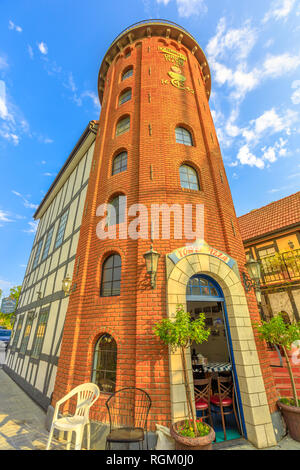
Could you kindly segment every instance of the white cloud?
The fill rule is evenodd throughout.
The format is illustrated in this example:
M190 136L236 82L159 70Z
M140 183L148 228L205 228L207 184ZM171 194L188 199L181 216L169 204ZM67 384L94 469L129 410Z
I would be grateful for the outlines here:
M292 83L292 89L296 90L292 93L291 99L294 105L299 104L300 104L300 80L297 80Z
M286 20L288 16L291 12L296 2L296 0L277 0L272 3L270 10L266 13L266 14L263 19L263 24L271 19L280 20Z
M266 76L277 77L282 76L282 74L290 72L295 70L299 67L300 63L300 55L294 56L288 53L275 56L274 55L270 55L264 60L262 74Z
M12 222L12 219L8 218L11 216L8 213L0 209L0 222Z
M20 193L14 190L12 190L12 193L16 195L18 197L22 199L24 207L36 210L38 207L38 205L32 203L25 197Z
M33 59L34 55L33 48L32 49L31 45L28 45L27 47L28 53L31 59Z
M265 165L264 161L260 158L256 157L250 150L248 146L249 145L245 145L240 148L240 149L238 153L237 158L242 165L245 165L254 166L260 169L263 169Z
M20 33L21 31L22 33L22 28L19 26L15 24L10 20L9 19L9 24L8 28L11 30L14 30Z
M205 5L205 0L176 0L178 12L179 16L184 17L189 17L193 15L198 15L206 12L207 10L206 3ZM169 4L170 0L156 0L159 5L161 3L166 6Z
M48 51L48 46L47 48L46 42L45 44L42 40L42 42L38 43L38 48L43 55L47 55Z
M27 233L34 234L35 234L38 226L38 221L29 221L28 223L29 227L26 231L26 229L22 230Z
M217 32L215 36L211 38L206 48L207 53L210 58L214 60L218 58L224 58L226 53L230 52L232 58L232 53L236 60L245 60L256 43L257 37L257 33L251 26L250 22L247 20L241 28L233 28L226 30L226 20L223 16L220 20L217 27Z

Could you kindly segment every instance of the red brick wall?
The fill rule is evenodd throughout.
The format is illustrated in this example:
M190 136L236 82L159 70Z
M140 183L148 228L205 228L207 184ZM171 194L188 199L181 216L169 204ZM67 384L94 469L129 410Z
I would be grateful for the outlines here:
M187 243L187 239L177 240L172 239L172 227L170 240L154 240L154 247L161 255L158 268L156 289L152 290L146 272L143 254L150 249L150 240L99 240L96 235L96 227L100 219L96 214L97 206L106 202L115 194L122 193L127 196L127 204L142 203L149 208L151 203L168 204L203 203L205 207L205 240L211 245L227 253L237 260L242 271L245 260L243 247L230 191L210 111L203 80L203 76L196 58L184 47L167 39L162 44L157 37L143 39L132 45L130 57L126 58L121 54L113 62L108 71L85 207L75 265L79 262L78 272L74 271L73 280L77 287L71 295L66 318L53 400L54 402L71 388L85 381L90 381L94 345L101 334L107 331L115 338L118 348L117 389L126 386L138 386L148 391L152 399L150 423L170 423L170 392L168 358L167 349L161 345L152 333L153 324L166 316L166 288L165 255ZM100 298L101 269L104 258L111 252L118 252L122 259L121 296ZM168 73L172 65L157 48L164 44L173 49L178 48L188 59L183 69L186 80L185 84L195 92L181 90L161 80L169 80ZM198 172L201 187L200 191L183 190L180 186L179 167L184 162L190 163ZM126 172L111 176L112 158L121 150L128 151L128 167ZM175 142L175 128L179 125L185 126L192 131L195 146L190 147ZM264 347L260 345L263 371L271 406L274 402L274 389L267 361L264 363ZM115 125L122 115L129 115L131 119L130 131L115 138ZM92 418L103 420L106 416L104 403L108 396L103 394L93 408ZM132 86L132 99L118 107L118 98L121 91ZM252 318L259 318L255 298L252 293L248 298ZM122 72L129 64L134 66L133 76L123 82L120 79Z

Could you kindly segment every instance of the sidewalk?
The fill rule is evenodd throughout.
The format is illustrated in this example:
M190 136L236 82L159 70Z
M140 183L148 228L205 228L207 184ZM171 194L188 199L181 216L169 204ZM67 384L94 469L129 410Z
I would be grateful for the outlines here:
M46 413L36 404L27 395L8 375L4 372L0 365L0 450L45 450L48 437L48 433L45 426ZM243 439L221 443L215 446L215 450L258 450L248 442ZM268 450L300 450L300 442L296 442L288 436L280 441L278 445L267 449ZM61 450L65 449L65 443L61 441L57 442L54 438L50 449Z
M45 427L45 421L46 415L44 411L30 399L27 395L3 370L0 365L0 450L44 450L46 446L48 437L48 433ZM58 449L63 448L62 444L53 439L51 448Z

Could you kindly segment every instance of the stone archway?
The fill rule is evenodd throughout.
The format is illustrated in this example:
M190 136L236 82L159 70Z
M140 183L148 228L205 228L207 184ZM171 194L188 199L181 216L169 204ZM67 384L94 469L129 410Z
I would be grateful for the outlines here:
M195 252L178 259L174 252L166 257L167 277L167 296L168 314L170 318L175 314L177 304L183 304L186 309L186 288L190 277L196 274L206 274L212 277L222 288L225 299L234 357L243 409L248 440L258 448L262 448L276 445L276 441L258 356L257 352L246 297L238 273L237 266L233 259L229 264L221 259L206 253ZM171 397L171 413L173 422L187 417L187 408L180 355L179 353L170 353L169 358ZM193 382L192 375L191 356L187 354L190 382Z

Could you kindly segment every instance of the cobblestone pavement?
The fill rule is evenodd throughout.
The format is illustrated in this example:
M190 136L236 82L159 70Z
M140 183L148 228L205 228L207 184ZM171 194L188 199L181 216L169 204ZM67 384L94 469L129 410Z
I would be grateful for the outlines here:
M0 365L0 450L45 450L48 437L48 432L45 427L46 413L34 402L28 396L3 370ZM216 450L255 450L257 449L244 439L236 440L214 446ZM280 441L278 445L267 449L268 450L300 450L300 443L293 440L288 436ZM65 442L53 439L51 449L60 450L65 449Z

